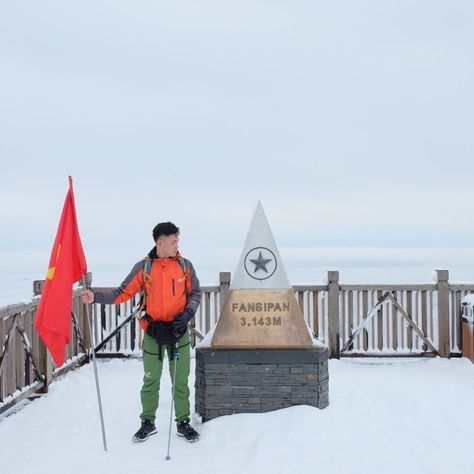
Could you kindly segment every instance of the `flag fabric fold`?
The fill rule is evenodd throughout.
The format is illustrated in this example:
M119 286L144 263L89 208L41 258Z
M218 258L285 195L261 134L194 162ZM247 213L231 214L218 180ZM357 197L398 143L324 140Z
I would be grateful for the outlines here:
M51 354L55 363L58 367L64 364L64 352L70 338L71 314L73 284L81 279L82 275L87 273L87 265L78 228L73 189L72 178L69 176L69 185L51 255L45 282L35 320L35 327Z

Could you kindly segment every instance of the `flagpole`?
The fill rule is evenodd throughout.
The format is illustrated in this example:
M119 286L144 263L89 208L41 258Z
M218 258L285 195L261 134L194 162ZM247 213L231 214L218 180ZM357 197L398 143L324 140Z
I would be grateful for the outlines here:
M97 367L95 352L95 332L91 328L90 316L89 311L89 304L86 304L86 317L88 325L89 333L91 335L92 345L91 349L92 353L93 363L95 378L97 394L100 416L104 451L107 451L107 445L105 429L103 413L99 383ZM86 284L85 277L83 273L82 278L82 285L84 289L87 289Z

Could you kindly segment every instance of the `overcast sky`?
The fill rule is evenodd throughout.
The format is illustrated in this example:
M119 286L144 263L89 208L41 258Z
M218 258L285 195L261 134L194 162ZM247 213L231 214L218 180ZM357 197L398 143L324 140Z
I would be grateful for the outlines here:
M182 252L193 261L204 283L213 283L219 270L235 268L257 200L261 200L292 282L320 282L328 270L341 269L341 280L423 282L435 268L448 268L455 279L474 280L473 158L474 142L474 3L469 0L341 0L332 2L287 0L78 1L17 1L0 5L0 104L1 210L0 261L5 279L20 268L24 279L45 273L70 174L74 179L79 224L90 269L101 284L116 284L152 246L151 230L158 221L173 220L182 230Z

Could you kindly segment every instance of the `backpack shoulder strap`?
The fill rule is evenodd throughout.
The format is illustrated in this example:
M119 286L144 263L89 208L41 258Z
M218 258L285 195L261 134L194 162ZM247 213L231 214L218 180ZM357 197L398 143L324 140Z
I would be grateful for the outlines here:
M151 278L150 276L149 276L152 264L152 259L147 255L145 258L143 272L142 274L144 283L152 279Z
M144 264L142 272L143 286L140 295L141 295L140 302L140 311L146 310L146 305L147 287L150 287L152 279L150 275L151 268L152 264L152 259L147 255L144 260Z
M187 284L190 277L188 269L186 266L185 261L183 257L180 257L177 259L185 277L185 291L186 301L188 297L188 291Z
M185 263L184 258L180 257L177 259L180 266L182 270L184 275L187 276L187 269Z

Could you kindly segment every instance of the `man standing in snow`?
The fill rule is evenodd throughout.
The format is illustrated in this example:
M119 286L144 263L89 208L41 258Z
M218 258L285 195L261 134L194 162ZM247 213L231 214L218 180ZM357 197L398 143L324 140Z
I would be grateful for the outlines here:
M182 257L178 252L179 228L169 221L157 225L153 230L154 247L145 258L135 265L120 287L104 291L94 291L86 290L81 293L81 300L85 303L119 304L132 298L137 292L142 291L146 314L140 321L140 325L144 331L143 348L144 379L141 394L142 411L141 416L141 427L132 438L134 442L142 442L157 431L154 423L159 399L160 380L163 366L163 354L168 353L170 372L172 377L175 362L177 363L174 394L175 417L178 435L182 436L189 441L196 441L199 435L190 425L190 409L188 379L190 368L190 341L188 329L188 323L195 314L201 299L201 291L198 278L190 261ZM173 347L178 342L179 356L176 362L173 358Z

